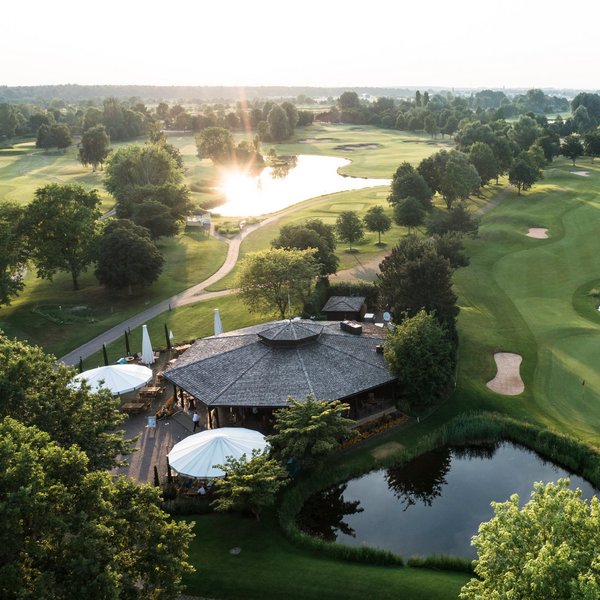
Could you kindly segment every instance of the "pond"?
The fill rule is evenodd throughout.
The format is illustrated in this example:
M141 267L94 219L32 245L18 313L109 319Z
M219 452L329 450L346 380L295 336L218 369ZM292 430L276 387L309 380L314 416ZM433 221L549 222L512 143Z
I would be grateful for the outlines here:
M476 534L480 523L493 517L491 501L506 501L514 493L519 494L521 506L529 499L535 481L541 481L545 483L567 477L571 478L571 487L581 488L584 498L590 499L596 490L581 477L574 476L526 448L507 442L492 445L459 447L444 447L422 455L404 466L374 471L314 495L307 501L298 517L299 526L306 532L326 540L340 542L348 545L377 547L395 552L407 557L413 555L448 554L472 559L477 555L469 540Z
M347 159L335 157L303 155L298 155L289 168L267 167L257 176L239 170L224 172L221 177L221 183L218 188L226 196L226 202L215 210L223 216L237 217L259 216L277 211L302 201L327 194L376 186L389 186L390 179L373 179L341 176L337 170L351 162Z

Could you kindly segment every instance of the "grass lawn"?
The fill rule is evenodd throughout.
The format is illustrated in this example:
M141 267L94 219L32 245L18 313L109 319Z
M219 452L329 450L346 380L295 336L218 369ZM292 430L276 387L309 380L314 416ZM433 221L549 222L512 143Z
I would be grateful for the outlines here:
M174 337L173 344L179 343L214 334L214 309L218 307L224 331L229 331L263 322L273 317L255 313L249 313L246 307L236 295L228 295L221 297L180 307L163 313L147 322L149 333L154 349L167 347L164 329L165 323L173 333ZM126 354L124 336L119 340L107 345L107 353L111 364ZM141 326L131 331L130 344L132 352L141 352ZM103 364L103 355L101 350L84 360L84 369L93 368Z
M459 329L461 342L458 387L456 397L457 409L487 408L503 412L569 433L595 445L600 445L600 371L598 367L598 342L600 338L600 313L596 310L597 300L588 294L599 282L600 224L600 168L586 161L575 168L562 158L544 171L544 180L520 197L514 191L507 194L498 206L487 213L483 219L479 238L468 243L471 266L456 272L455 281L461 307ZM496 374L493 354L497 351L515 352L523 356L521 371L526 391L518 397L500 396L489 391L484 384ZM532 239L525 235L530 227L547 227L550 235L548 240ZM580 177L570 172L588 170L591 177Z
M459 590L469 578L465 574L438 572L423 569L371 566L324 558L295 547L282 536L272 517L266 516L259 522L249 518L220 515L206 515L195 518L195 538L191 545L189 561L197 571L184 579L189 594L213 597L249 600L276 599L294 600L323 599L365 600L364 598L416 600L441 600L457 598ZM241 554L231 555L229 550L235 547L241 548Z
M9 306L0 308L0 327L8 336L28 340L32 343L43 346L45 350L59 357L74 348L148 306L181 291L205 279L217 270L224 261L227 250L226 244L201 232L187 231L174 238L160 240L159 246L166 259L162 274L157 282L128 296L127 291L111 292L98 285L92 271L81 276L79 291L73 291L69 274L59 273L52 282L36 279L34 271L27 274L25 291ZM68 312L73 307L85 307L84 312L90 318L68 323L57 323L43 315L60 317L62 311Z
M35 140L15 142L12 148L0 149L0 201L9 201L24 205L31 201L37 188L52 183L77 183L82 185L87 189L97 189L102 199L101 210L106 211L113 207L114 201L110 195L104 190L102 183L102 172L93 173L90 167L84 167L77 160L77 148L73 145L64 152L60 151L43 152L35 147Z

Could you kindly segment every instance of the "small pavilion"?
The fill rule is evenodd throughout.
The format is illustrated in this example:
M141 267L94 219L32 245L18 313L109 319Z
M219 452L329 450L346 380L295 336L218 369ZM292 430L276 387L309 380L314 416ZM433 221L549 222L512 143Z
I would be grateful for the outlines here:
M188 394L206 408L208 428L237 425L264 430L270 429L273 410L287 406L289 396L301 401L311 394L317 399L342 400L350 405L350 416L360 424L395 410L396 377L388 370L382 351L385 331L373 324L293 319L269 322L197 340L164 374L165 379L173 384L175 396Z

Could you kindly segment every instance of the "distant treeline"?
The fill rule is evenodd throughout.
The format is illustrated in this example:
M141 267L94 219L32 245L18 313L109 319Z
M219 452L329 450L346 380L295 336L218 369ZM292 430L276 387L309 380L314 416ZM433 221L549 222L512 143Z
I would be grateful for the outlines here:
M416 87L321 87L299 86L191 86L85 85L67 84L63 85L20 86L0 86L0 102L15 103L43 103L58 99L68 102L76 102L88 100L101 100L107 97L125 98L140 97L149 100L173 100L193 102L211 100L250 100L262 98L288 98L302 96L313 98L337 98L345 91L353 91L360 95L378 97L405 98L414 96ZM431 93L450 92L456 95L465 96L477 93L481 88L448 88L430 87L425 89ZM581 91L565 89L557 90L543 89L548 93L571 98ZM525 93L526 89L502 89L507 96L513 96Z

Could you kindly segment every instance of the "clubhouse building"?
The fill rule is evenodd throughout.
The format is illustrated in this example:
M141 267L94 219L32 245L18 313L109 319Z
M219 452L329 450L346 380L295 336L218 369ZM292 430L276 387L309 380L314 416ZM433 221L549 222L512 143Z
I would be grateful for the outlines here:
M342 400L351 406L349 417L361 424L395 411L396 378L388 369L382 353L385 330L373 324L342 321L318 321L295 319L269 322L198 340L164 372L164 379L173 384L176 398L190 397L205 415L207 428L237 425L268 431L273 423L272 411L287 406L289 396L302 402L310 393L317 399Z

